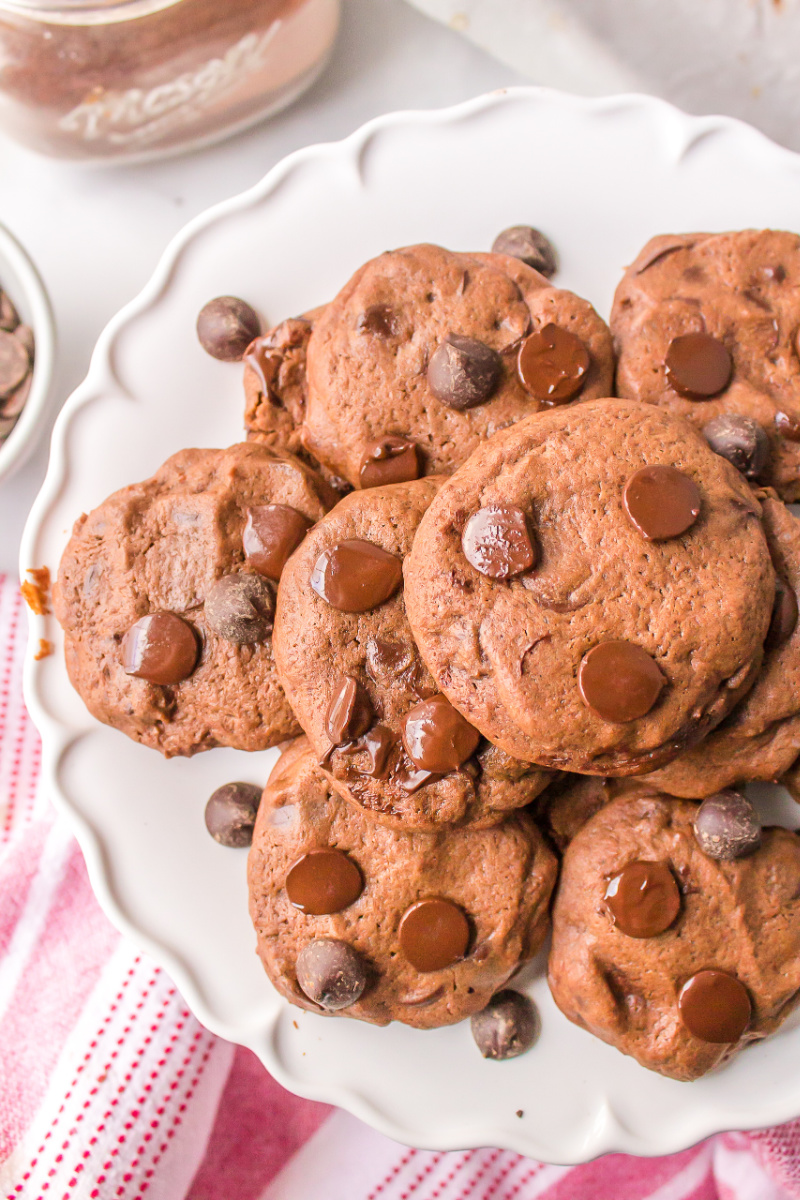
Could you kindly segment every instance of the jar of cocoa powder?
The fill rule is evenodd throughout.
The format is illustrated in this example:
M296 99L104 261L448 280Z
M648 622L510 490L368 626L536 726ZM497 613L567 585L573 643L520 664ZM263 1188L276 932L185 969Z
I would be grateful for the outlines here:
M250 125L291 102L313 81L324 65L337 33L341 0L0 0L0 125L16 139L46 154L78 160L142 159L198 146Z

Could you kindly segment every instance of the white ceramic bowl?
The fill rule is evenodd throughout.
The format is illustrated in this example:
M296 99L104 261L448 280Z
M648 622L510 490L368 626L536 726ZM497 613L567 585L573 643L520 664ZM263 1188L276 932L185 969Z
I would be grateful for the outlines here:
M767 225L795 228L800 210L800 160L737 121L689 117L654 99L628 96L589 101L533 88L492 95L443 112L394 114L371 123L341 143L307 149L283 161L258 186L197 218L173 241L147 288L113 320L98 342L88 378L67 403L56 424L50 468L23 539L22 565L56 568L74 519L123 485L150 475L167 456L186 445L224 446L242 437L241 367L211 360L197 344L194 321L203 302L218 294L242 295L274 322L328 300L363 261L388 247L426 240L466 250L488 248L499 229L524 220L539 225L556 243L562 264L556 281L585 295L606 315L621 271L651 235L661 232ZM51 616L31 618L32 647L43 637L55 643L56 655L26 664L26 699L44 742L43 784L76 829L98 897L111 919L170 972L197 1016L214 1032L252 1048L280 1082L300 1094L338 1104L399 1140L430 1147L505 1146L551 1162L581 1161L611 1150L655 1154L678 1150L715 1131L770 1124L800 1114L800 1026L748 1049L726 1068L689 1085L657 1076L565 1020L551 1001L540 957L523 979L542 1012L542 1034L532 1051L508 1063L485 1062L475 1050L468 1023L430 1032L326 1018L292 1008L272 990L257 959L246 905L245 852L220 848L205 832L202 809L211 790L232 778L262 783L275 755L216 750L185 760L167 760L91 719L66 677L60 629ZM800 811L779 789L762 787L759 800L765 821L797 825Z
M17 240L4 226L0 225L0 286L11 298L23 323L32 327L35 341L35 358L30 391L25 405L8 437L0 443L0 480L7 478L30 454L44 430L44 421L52 379L55 349L55 328L49 300L38 272L26 252Z

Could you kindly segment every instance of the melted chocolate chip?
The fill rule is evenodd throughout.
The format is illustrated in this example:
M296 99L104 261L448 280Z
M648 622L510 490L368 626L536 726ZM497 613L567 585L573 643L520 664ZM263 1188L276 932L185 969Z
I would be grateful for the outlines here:
M743 415L734 413L724 413L715 418L704 426L702 431L712 450L729 461L747 478L757 478L766 468L769 457L769 441L763 427L753 419Z
M305 945L297 957L296 974L299 987L306 996L327 1011L337 1011L356 1003L367 985L369 974L367 963L357 950L348 944L337 939L319 938Z
M281 363L281 355L276 350L269 336L255 338L247 347L243 355L244 365L255 373L259 381L261 391L264 396L274 400L273 385L278 375Z
M326 733L335 747L355 739L366 733L373 719L373 709L368 693L358 680L351 676L344 676L340 681L332 696L326 715L325 722Z
M282 504L269 504L247 508L247 517L242 540L247 562L255 571L277 582L288 559L303 539L312 522L296 509Z
M362 751L366 752L369 758L369 765L366 769L358 770L352 767L352 773L356 775L366 775L380 780L388 775L389 758L397 742L395 736L387 726L378 724L357 740L342 747L342 753L352 755Z
M772 650L787 642L796 629L798 618L798 603L796 593L779 575L776 579L776 591L771 620L765 643L765 649Z
M261 575L241 573L235 573L223 577L211 589L205 599L204 611L206 623L211 630L224 639L238 645L259 643L266 640L271 630L274 611L274 595L271 587Z
M665 682L664 676L653 658L640 646L624 640L610 640L594 646L582 659L578 674L578 685L583 700L601 719L613 723L625 723L646 715L657 701Z
M240 361L249 344L260 334L260 319L251 306L242 300L231 296L222 296L209 301L201 310L197 318L196 329L199 341L209 355L221 361Z
M479 340L452 333L437 348L431 357L427 373L428 384L433 394L440 402L458 411L466 410L486 402L497 388L502 373L502 361L498 353Z
M420 459L417 445L411 440L397 436L387 435L368 443L361 461L359 476L360 487L363 489L410 481L418 479L421 473Z
M390 598L402 584L402 565L398 558L371 542L359 539L347 539L323 552L317 560L310 578L311 587L321 599L340 611L365 612L377 607Z
M160 612L143 617L130 627L122 640L122 655L123 669L127 674L144 679L151 683L165 686L179 683L189 677L196 667L200 647L194 628L180 616L169 612Z
M432 781L439 779L440 775L416 766L404 755L401 761L391 775L391 782L410 795L414 793Z
M483 575L496 579L506 579L530 569L536 561L536 555L524 512L515 506L494 504L482 507L469 518L462 536L462 547L468 562Z
M384 339L395 337L399 331L397 316L390 306L383 304L377 304L367 308L359 317L357 323L358 331L368 333Z
M754 852L761 845L761 823L753 806L745 796L732 790L726 790L706 798L698 809L694 822L694 832L703 853L715 860L734 860Z
M780 411L775 414L774 423L776 431L780 436L789 441L796 442L800 442L800 418L796 415Z
M521 383L536 399L545 404L556 405L567 402L579 394L585 383L590 364L590 356L587 347L577 335L552 323L548 323L540 330L529 335L521 344L518 356L518 372Z
M417 901L405 913L399 926L399 939L402 952L410 964L419 972L430 972L447 968L464 957L469 943L470 933L469 923L461 908L450 901L438 898L428 898Z
M309 915L327 915L339 912L348 907L360 896L364 886L360 871L354 862L343 852L334 848L318 848L305 853L291 868L287 875L285 886L290 903L302 912Z
M212 793L206 805L204 815L206 827L213 838L221 845L237 848L248 846L252 843L253 830L263 790L255 785L239 782L233 782L221 786Z
M701 495L696 483L688 476L671 465L657 465L642 468L629 478L624 489L623 502L626 513L633 525L644 538L650 541L660 541L679 536L692 526L699 514L701 505Z
M408 644L380 638L369 638L366 647L366 660L367 670L374 683L385 686L395 681L417 664L417 657L414 648Z
M751 1018L752 1008L747 990L739 980L726 972L713 969L699 971L689 979L680 990L678 1004L681 1020L690 1033L701 1040L714 1044L728 1044L737 1042L747 1028Z
M680 893L674 876L667 863L657 862L633 861L608 882L604 897L616 925L627 936L640 939L655 937L667 930L674 922L680 910Z
M449 702L443 695L437 695L413 707L405 716L402 723L402 741L409 758L422 769L441 774L458 769L476 750L480 740L480 734Z
M511 989L504 989L494 995L486 1007L471 1017L471 1030L474 1041L483 1057L492 1060L506 1060L517 1056L528 1050L535 1042L539 1029L539 1022L536 1008L529 998Z
M556 273L558 265L556 253L552 243L538 230L530 226L518 225L503 230L495 239L492 245L492 252L505 255L519 259L549 279Z
M694 400L704 400L719 394L729 385L733 369L733 361L727 347L716 338L702 331L677 336L669 345L665 361L665 366L668 383L679 395Z

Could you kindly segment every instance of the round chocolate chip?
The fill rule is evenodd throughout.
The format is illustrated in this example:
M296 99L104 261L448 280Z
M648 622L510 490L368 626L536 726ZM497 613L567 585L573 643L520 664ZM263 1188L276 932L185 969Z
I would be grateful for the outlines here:
M504 989L494 995L486 1007L471 1017L471 1029L473 1038L482 1056L492 1060L503 1060L513 1058L527 1051L533 1044L539 1032L539 1022L537 1010L529 998L511 989Z
M402 584L402 561L372 542L361 539L347 539L322 552L317 560L310 576L310 585L319 597L338 610L350 612L364 612L377 607L393 596Z
M665 361L665 367L668 383L680 395L691 400L705 400L722 392L729 384L733 369L733 361L727 348L719 339L700 331L679 336L673 339L668 348Z
M274 608L274 597L272 589L264 577L256 574L236 573L222 577L212 588L205 599L205 617L208 627L225 640L238 644L251 644L265 641L271 631Z
M584 387L591 360L587 347L577 335L551 322L528 336L521 344L518 353L517 368L520 381L527 391L543 404L556 405L568 402L577 396Z
M738 1041L749 1025L752 1014L752 1005L746 988L737 978L726 972L714 969L707 969L699 972L688 979L679 992L678 1007L682 1022L692 1035L704 1041L714 1044L731 1044Z
M350 945L340 940L325 938L319 938L307 944L299 953L296 964L297 981L304 994L321 1007L329 1011L338 1011L355 1003L363 993L368 980L368 967L362 956Z
M669 540L686 532L696 521L701 509L701 493L695 481L672 465L655 465L639 469L628 480L623 491L623 504L627 515L633 525L644 538L651 541Z
M534 566L536 556L525 513L514 505L493 504L480 508L469 518L462 536L462 548L469 563L482 574L495 579L506 579L520 574Z
M646 715L657 701L666 681L655 660L639 645L623 640L610 640L596 645L583 656L578 673L578 687L583 700L602 720L614 723L626 723Z
M142 617L128 629L122 641L121 649L123 670L129 675L140 678L157 685L166 686L174 685L189 677L195 669L199 655L200 647L197 635L192 625L176 614L168 612L159 612Z
M418 972L425 973L446 969L465 957L470 939L470 928L468 920L462 909L452 902L441 898L426 898L416 902L407 909L400 923L399 932L400 946L406 959Z
M507 255L519 259L549 279L556 273L558 266L556 251L547 237L534 227L523 225L516 225L503 230L495 239L492 245L492 253Z
M694 823L694 832L701 849L708 857L718 860L731 860L743 857L757 850L761 843L761 826L759 818L753 806L745 796L732 790L725 790L705 799L698 809Z
M244 301L232 296L222 296L209 301L201 310L197 319L196 328L199 341L209 355L221 361L240 361L249 345L260 333L260 320L255 311Z
M428 384L435 397L449 407L459 411L466 410L486 402L497 388L502 370L502 362L498 353L477 339L450 333L431 356L427 374Z
M763 472L767 465L769 457L769 442L765 431L759 423L749 417L734 413L726 413L720 415L705 425L702 432L714 452L726 459L743 474L748 478L756 478Z
M680 910L680 890L668 863L638 860L630 863L608 881L604 898L618 929L628 936L639 939L653 938L666 931L674 922Z
M238 848L251 845L254 826L262 793L261 789L256 785L240 782L233 782L221 786L212 793L205 807L205 823L209 833L221 845Z

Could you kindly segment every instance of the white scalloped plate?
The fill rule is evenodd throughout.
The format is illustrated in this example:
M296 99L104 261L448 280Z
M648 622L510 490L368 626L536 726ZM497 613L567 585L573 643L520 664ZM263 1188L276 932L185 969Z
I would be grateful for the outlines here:
M534 88L494 94L444 112L394 114L372 122L341 143L309 148L280 163L259 186L195 219L171 244L148 287L114 319L99 341L87 380L68 401L55 428L50 469L25 533L21 567L56 566L74 519L121 485L148 476L168 455L187 445L225 446L241 436L241 368L212 361L199 349L193 329L197 312L206 299L224 292L244 296L273 321L328 300L361 262L388 247L425 240L467 250L488 247L498 229L529 220L551 234L562 256L559 282L590 298L605 315L622 267L655 232L759 226L796 227L800 210L800 159L732 120L688 118L662 102L638 96L587 101ZM424 1034L398 1025L384 1029L302 1013L277 998L257 961L246 907L245 853L218 847L205 832L201 811L212 788L234 777L262 783L274 756L217 750L186 761L167 761L90 719L65 678L60 633L52 617L31 619L32 646L43 636L56 644L55 656L27 663L25 696L44 741L45 779L80 840L97 895L111 920L167 968L200 1020L223 1037L251 1046L281 1083L300 1094L340 1105L395 1138L423 1147L505 1146L554 1162L582 1161L611 1150L653 1154L679 1150L713 1131L770 1124L800 1114L800 1027L748 1050L723 1071L688 1086L657 1077L567 1022L551 1002L540 966L526 972L543 1017L542 1038L529 1054L503 1065L483 1061L472 1043L468 1024ZM765 799L772 817L790 823L798 811L775 793Z

